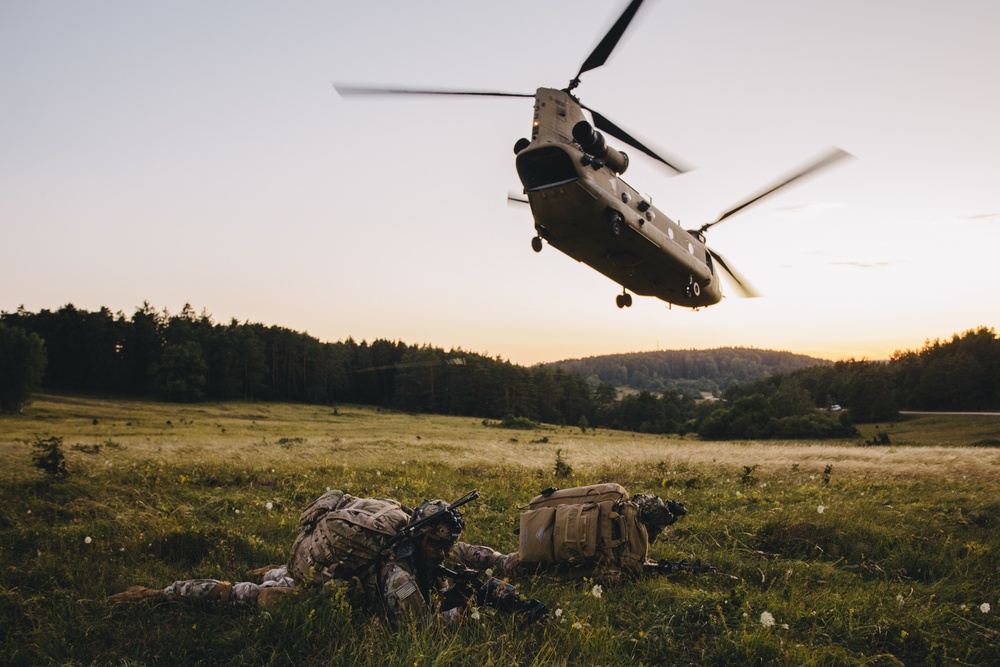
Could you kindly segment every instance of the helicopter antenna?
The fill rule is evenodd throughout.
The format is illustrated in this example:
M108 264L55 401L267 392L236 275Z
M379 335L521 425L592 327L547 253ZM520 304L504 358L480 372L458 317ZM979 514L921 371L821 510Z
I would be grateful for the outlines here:
M583 73L597 68L604 65L631 22L644 0L633 0L598 45L585 61L576 76L570 82L565 92L573 91L580 84L580 77Z

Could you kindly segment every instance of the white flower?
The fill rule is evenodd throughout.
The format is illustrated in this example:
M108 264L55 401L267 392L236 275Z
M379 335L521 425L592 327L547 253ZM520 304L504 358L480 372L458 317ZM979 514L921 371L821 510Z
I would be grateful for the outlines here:
M265 508L270 511L271 510L273 509L273 503L270 501L269 501L265 504Z
M809 479L811 480L815 480L815 475L809 475Z
M234 510L236 514L240 514L240 510L238 509L236 509Z
M903 605L905 601L904 597L901 593L897 595L896 600L899 605Z
M90 544L92 543L92 539L90 536L86 536L84 539L84 543L86 544Z
M492 577L493 575L493 570L492 568L487 568L484 573L488 577Z
M789 628L789 624L785 623L784 623L779 626L783 629L788 630Z
M582 629L583 626L581 622L575 622L572 626L572 628L577 629Z
M966 604L961 604L959 609L963 611L966 610L967 606Z
M820 514L824 513L824 512L826 508L824 505L819 505L817 508L817 512Z
M474 620L479 620L480 618L480 614L478 610L474 610L471 614L471 618Z
M563 610L561 608L557 608L554 613L556 618L560 618L563 614Z
M980 611L985 614L990 612L991 611L991 607L989 603L983 603L980 607Z
M767 611L763 611L760 617L760 623L765 627L771 627L775 625L775 620L773 615Z
M596 598L601 598L603 593L601 585L594 585L591 591L591 595Z

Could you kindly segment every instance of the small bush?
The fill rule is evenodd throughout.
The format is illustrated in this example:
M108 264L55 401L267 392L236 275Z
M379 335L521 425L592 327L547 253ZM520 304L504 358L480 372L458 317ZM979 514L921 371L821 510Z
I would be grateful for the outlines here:
M62 450L63 438L55 436L43 439L37 437L31 446L34 450L32 457L33 466L47 473L50 477L61 478L68 476L65 461L65 456Z

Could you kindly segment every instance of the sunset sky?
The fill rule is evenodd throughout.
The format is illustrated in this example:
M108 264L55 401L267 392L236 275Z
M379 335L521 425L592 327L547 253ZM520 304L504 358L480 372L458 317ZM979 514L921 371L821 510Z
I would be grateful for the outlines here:
M983 1L855 0L828 1L649 0L605 67L585 74L576 95L628 130L697 168L678 177L635 154L625 179L686 227L696 227L834 145L856 157L711 229L708 240L764 295L754 300L733 297L696 312L639 296L630 310L614 307L620 286L548 246L538 255L529 248L534 229L528 207L507 205L507 194L519 191L512 145L530 132L532 99L339 97L332 83L526 92L565 85L627 4L624 0L283 2L171 2L0 0L0 311L106 307L130 314L145 301L175 313L186 303L224 323L233 318L305 331L323 341L384 338L497 355L522 364L620 352L729 346L781 349L827 358L879 358L981 325L997 327L1000 274L1000 38L1000 2Z

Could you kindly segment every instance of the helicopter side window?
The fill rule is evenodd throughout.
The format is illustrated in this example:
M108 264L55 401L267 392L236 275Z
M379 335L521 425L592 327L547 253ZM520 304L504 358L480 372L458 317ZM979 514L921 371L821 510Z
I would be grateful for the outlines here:
M575 180L579 177L575 166L571 158L562 150L556 147L551 146L531 151L523 152L517 156L516 165L518 173L526 192L543 190L565 184Z

